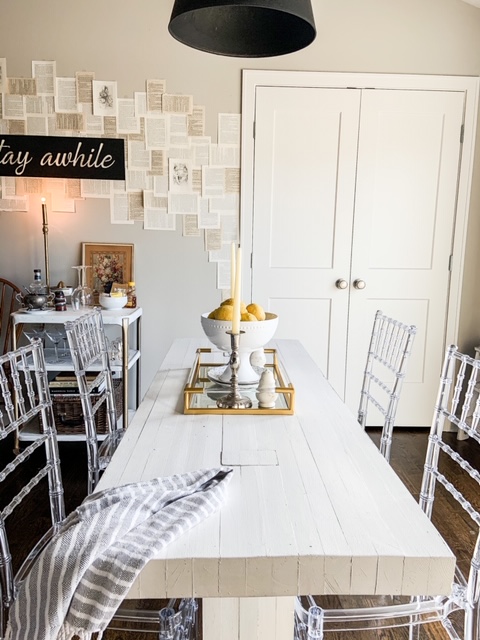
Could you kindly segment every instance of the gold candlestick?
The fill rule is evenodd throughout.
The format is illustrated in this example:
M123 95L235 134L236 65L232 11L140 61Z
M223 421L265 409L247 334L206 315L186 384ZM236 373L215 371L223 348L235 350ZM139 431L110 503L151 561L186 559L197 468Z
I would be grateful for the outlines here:
M47 289L47 293L50 294L50 283L49 260L48 235L48 220L46 202L45 198L42 198L42 230L44 238L44 248L45 270L45 280Z

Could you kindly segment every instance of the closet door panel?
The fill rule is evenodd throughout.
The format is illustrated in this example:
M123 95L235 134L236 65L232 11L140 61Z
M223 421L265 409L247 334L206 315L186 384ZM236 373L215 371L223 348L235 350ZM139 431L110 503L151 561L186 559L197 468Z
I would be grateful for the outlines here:
M452 249L461 146L460 137L464 106L464 92L364 90L362 96L352 257L351 280L363 279L367 286L361 290L351 288L346 401L353 408L358 402L358 392L361 383L363 362L368 346L369 331L375 310L379 309L405 323L418 325L418 332L413 348L414 358L403 388L397 419L399 425L428 426L431 420L443 354L450 278L449 259Z
M256 91L253 224L252 300L268 306L270 311L279 312L280 318L277 337L300 339L340 394L344 392L348 306L348 291L334 286L338 278L348 278L350 261L360 97L361 92L357 90L289 87L258 87Z

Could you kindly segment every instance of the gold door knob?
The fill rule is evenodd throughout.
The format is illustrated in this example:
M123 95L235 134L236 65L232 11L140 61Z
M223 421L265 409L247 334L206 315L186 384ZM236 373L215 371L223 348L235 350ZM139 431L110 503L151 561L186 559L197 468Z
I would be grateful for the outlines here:
M356 279L353 283L354 288L360 290L365 288L366 287L366 283L364 280L360 279Z
M341 278L340 278L336 280L335 286L339 289L346 289L348 286L348 282L345 280Z

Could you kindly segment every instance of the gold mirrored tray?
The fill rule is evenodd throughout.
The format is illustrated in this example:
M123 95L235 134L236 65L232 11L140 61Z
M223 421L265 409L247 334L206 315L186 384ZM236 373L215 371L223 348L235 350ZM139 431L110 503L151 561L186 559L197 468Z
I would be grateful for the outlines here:
M275 349L264 349L266 361L264 366L273 372L275 381L275 390L278 395L274 408L260 408L255 394L257 390L255 385L242 385L240 390L242 395L249 397L252 402L252 407L247 409L232 409L218 408L216 403L219 398L229 393L229 385L219 384L216 380L215 370L222 371L228 360L217 351L207 348L197 348L196 356L184 389L184 414L211 414L292 415L294 411L295 390L287 375Z

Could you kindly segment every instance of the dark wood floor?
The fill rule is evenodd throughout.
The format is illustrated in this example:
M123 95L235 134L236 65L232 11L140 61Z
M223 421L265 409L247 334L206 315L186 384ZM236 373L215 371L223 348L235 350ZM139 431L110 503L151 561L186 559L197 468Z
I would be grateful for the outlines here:
M414 496L418 498L427 439L427 430L396 429L391 464ZM14 515L8 524L12 543L12 556L22 559L34 540L41 536L48 524L49 513L47 503L35 496L28 499L18 515ZM459 559L462 566L467 563L477 532L469 518L448 495L444 497L434 519L435 523L448 542L454 539L460 548ZM87 483L85 447L83 443L59 443L67 513L79 505L85 496ZM480 447L472 440L458 441L453 434L448 434L451 446L459 450L462 455L470 459L476 467L480 469ZM355 638L381 638L395 640L408 637L406 631L399 630L394 632L378 631L360 636L356 633ZM467 480L464 488L467 496L476 507L480 507L480 496L476 485L470 485ZM447 637L442 630L431 626L422 631L422 637L440 640ZM137 634L114 632L104 635L105 640L137 640ZM13 455L13 443L8 443L0 451L0 458L7 459ZM2 501L10 491L15 491L16 479L12 478L9 489L3 490ZM328 640L349 638L349 634L328 634ZM379 430L369 430L369 436L378 443ZM30 463L35 466L35 458Z

